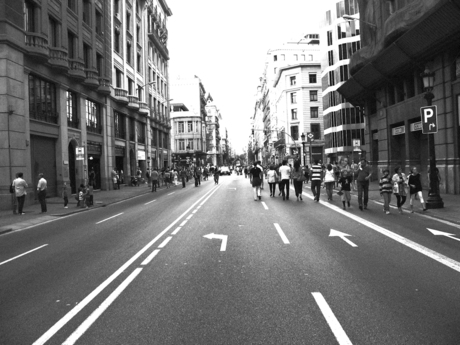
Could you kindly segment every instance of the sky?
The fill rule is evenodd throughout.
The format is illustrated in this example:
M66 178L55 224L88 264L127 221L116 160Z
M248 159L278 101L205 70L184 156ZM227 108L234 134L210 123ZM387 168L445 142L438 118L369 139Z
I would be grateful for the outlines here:
M292 38L299 39L308 33L319 33L319 22L323 15L318 5L321 1L311 0L166 0L172 12L172 16L168 18L168 48L170 57L169 66L170 80L178 75L198 75L206 90L210 93L222 116L224 124L228 128L229 140L237 154L242 153L247 144L251 130L250 119L254 112L255 100L259 79L262 75L268 50L277 47ZM181 102L172 95L174 102Z

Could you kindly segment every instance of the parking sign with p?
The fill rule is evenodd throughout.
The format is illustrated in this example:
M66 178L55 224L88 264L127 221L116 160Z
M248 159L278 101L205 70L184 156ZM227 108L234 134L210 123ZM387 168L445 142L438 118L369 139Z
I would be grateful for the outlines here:
M421 107L421 113L422 133L425 134L436 133L438 132L437 123L437 107L435 106L429 106L425 107Z

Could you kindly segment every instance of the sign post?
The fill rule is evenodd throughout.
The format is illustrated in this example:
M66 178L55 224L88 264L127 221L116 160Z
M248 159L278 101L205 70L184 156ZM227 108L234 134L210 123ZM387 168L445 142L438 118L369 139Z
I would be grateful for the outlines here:
M307 133L307 138L308 138L307 140L310 145L309 149L310 153L310 165L311 167L313 163L312 160L312 143L314 140L314 134L310 132Z
M437 106L425 106L427 107L422 107L420 108L421 112L422 132L424 134L438 133L437 124Z

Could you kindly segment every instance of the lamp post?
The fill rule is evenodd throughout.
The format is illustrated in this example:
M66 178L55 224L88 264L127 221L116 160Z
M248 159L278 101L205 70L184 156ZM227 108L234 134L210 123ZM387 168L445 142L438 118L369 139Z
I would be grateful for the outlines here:
M305 138L307 137L307 141L310 145L309 146L309 150L310 166L312 163L312 143L314 140L314 134L310 132L309 133L308 132L306 137L304 133L303 132L301 136L302 140L302 142L303 146L306 142L305 143Z
M302 133L301 138L302 142L303 154L303 166L306 166L305 149L305 143L306 145L305 139L305 135L306 134Z
M427 209L443 208L444 206L443 201L439 193L439 172L436 166L436 158L434 138L434 134L427 134L428 143L429 163L429 175L430 187L426 204ZM431 107L434 96L432 92L434 85L434 76L436 75L427 68L421 75L425 91L425 95L424 97L427 101L427 105Z

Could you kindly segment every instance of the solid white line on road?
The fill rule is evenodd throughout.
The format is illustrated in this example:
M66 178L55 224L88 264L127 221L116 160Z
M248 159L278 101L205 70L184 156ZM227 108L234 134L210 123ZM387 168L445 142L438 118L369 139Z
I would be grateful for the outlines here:
M139 274L142 270L142 268L136 268L109 296L80 326L67 338L63 345L71 345L75 343L89 328L116 299L126 288Z
M159 249L155 249L141 264L142 265L147 265L160 251Z
M340 345L353 345L337 319L328 304L320 292L313 292L312 294L321 311L333 333L337 340Z
M159 249L160 247L160 249L165 247L172 238L171 236L167 237L158 247Z
M383 235L388 237L420 253L448 267L453 269L458 272L460 272L460 262L456 261L445 256L419 244L401 236L375 224L360 217L343 210L336 206L320 200L319 203L331 209L368 227ZM302 193L307 197L312 199L314 197L304 192Z
M174 194L176 192L172 192L172 193L167 194L168 196Z
M175 235L180 231L181 227L180 226L176 228L172 233L172 235Z
M193 216L193 214L191 214L185 219L190 220Z
M268 207L265 202L261 202L263 206L267 211L268 209Z
M101 284L79 303L62 318L57 322L37 340L32 345L43 345L63 327L76 315L108 286L112 282L128 268L132 264L146 251L155 243L199 203L210 194L212 194L219 188L213 188L193 204L175 220L137 253Z
M111 219L123 214L123 212L118 214L117 214L113 216L98 222L95 224L99 224Z
M187 220L184 220L180 225L180 227L183 227L187 222Z
M220 185L218 185L217 188L214 189L213 193L208 196L205 200L201 202L199 206L201 207L212 195L216 190L220 188Z
M28 254L44 247L48 245L49 244L45 244L41 246L26 252L22 254L16 256L5 261L1 262L0 261L0 265L2 265L6 263L14 260L18 258Z
M153 200L144 204L145 205L149 204L157 200Z
M274 225L279 235L285 244L290 244L290 243L286 236L282 230L279 224L275 223L274 224Z

